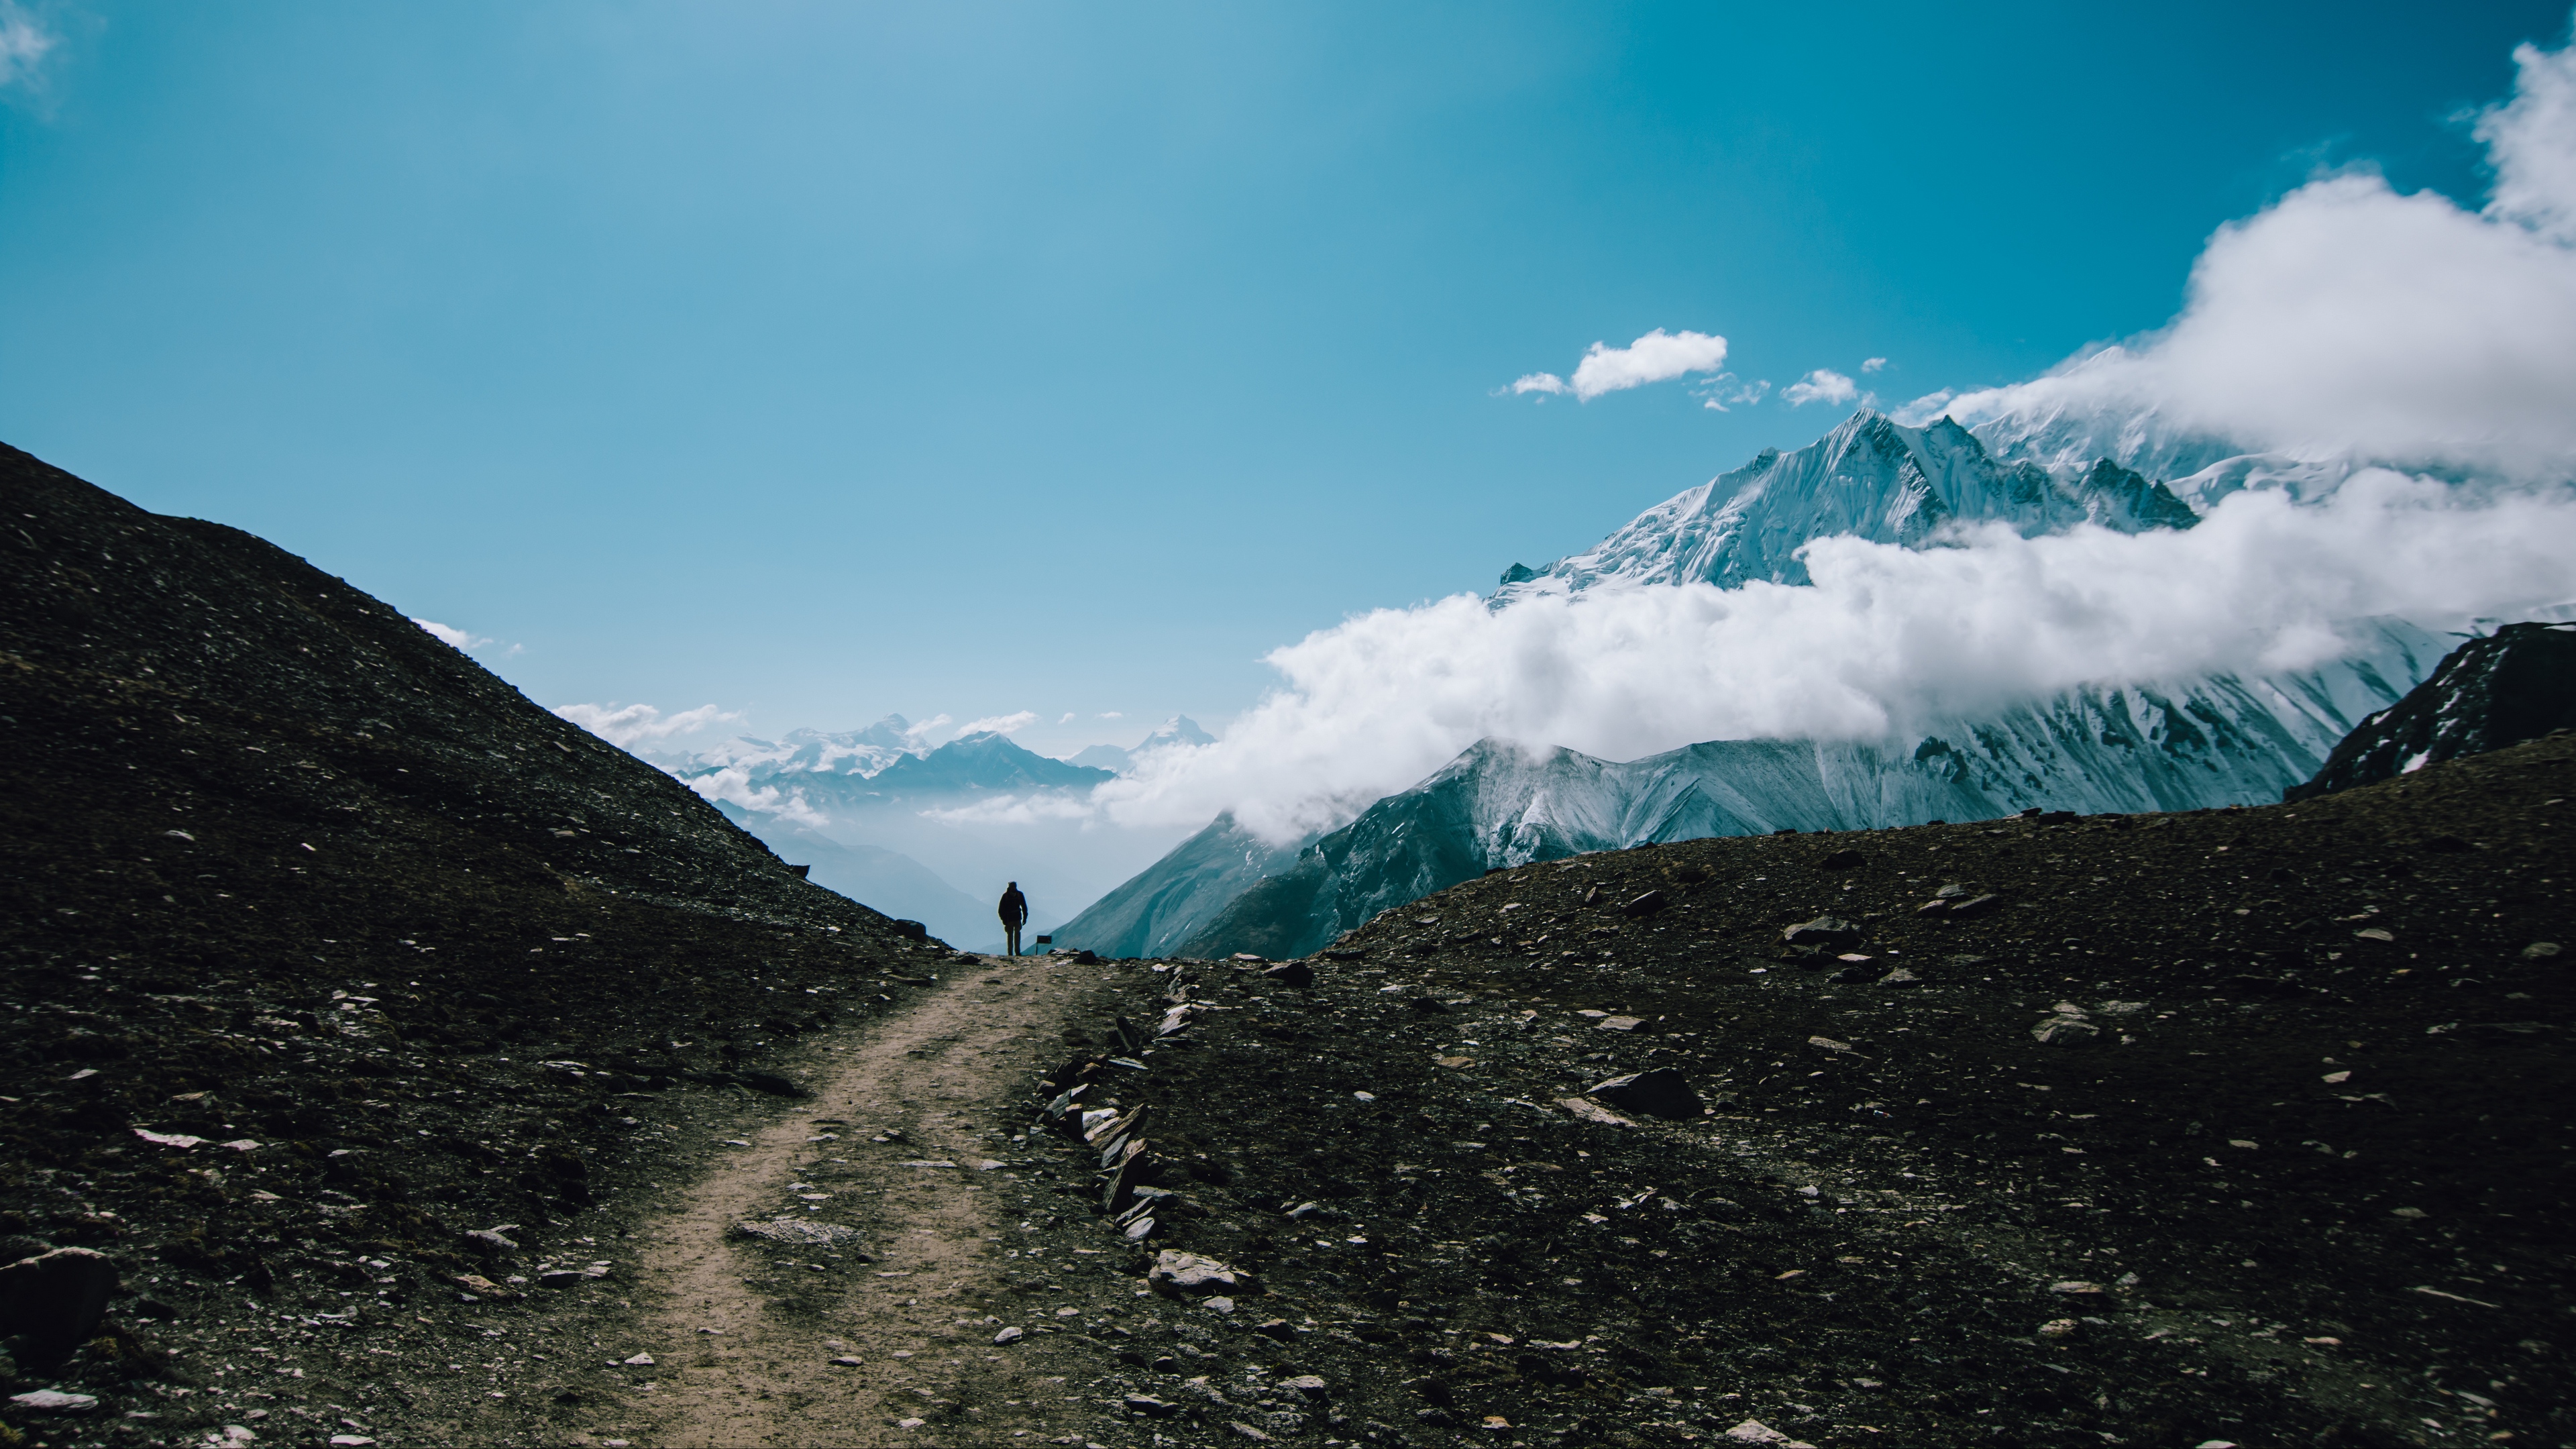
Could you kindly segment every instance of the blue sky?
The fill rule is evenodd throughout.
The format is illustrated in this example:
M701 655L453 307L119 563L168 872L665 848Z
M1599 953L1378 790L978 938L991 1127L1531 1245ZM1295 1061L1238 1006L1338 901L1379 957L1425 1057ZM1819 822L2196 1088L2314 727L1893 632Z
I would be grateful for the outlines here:
M2461 112L2509 89L2513 43L2564 38L2564 4L2049 7L609 4L176 6L15 2L0 11L0 436L143 504L247 527L406 609L498 640L481 655L540 702L720 703L756 730L855 725L887 712L1044 715L1028 742L1067 750L1177 711L1222 718L1270 682L1260 654L1355 611L1490 586L1502 565L1560 555L1765 445L1807 442L1843 409L1788 406L1776 389L1819 367L1852 375L1887 399L2028 377L2082 346L2164 323L2207 236L2333 164L2373 162L2397 185L2475 200L2484 184ZM1730 371L1775 393L1721 414L1681 382L1544 402L1503 389L1659 327L1725 335Z

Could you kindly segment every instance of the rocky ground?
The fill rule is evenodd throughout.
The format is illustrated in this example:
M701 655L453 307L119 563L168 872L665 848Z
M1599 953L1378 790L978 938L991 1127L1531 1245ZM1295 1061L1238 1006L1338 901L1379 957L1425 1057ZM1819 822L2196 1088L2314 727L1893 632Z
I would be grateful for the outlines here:
M1174 1312L1127 1355L1130 1438L1563 1443L1757 1442L2083 1445L2569 1443L2570 1133L2567 796L2576 796L2576 739L2559 737L2294 806L2161 816L2025 819L1867 833L1701 841L1503 871L1379 919L1314 962L1310 987L1245 961L1170 968L1125 1007L1141 1038L1190 1003L1139 1070L1094 1064L1092 1093L1151 1106L1140 1135L1167 1190L1141 1250L1197 1253L1242 1271L1249 1286ZM1587 1088L1642 1072L1675 1074L1691 1098L1660 1117ZM1848 925L1804 946L1782 933L1823 916Z

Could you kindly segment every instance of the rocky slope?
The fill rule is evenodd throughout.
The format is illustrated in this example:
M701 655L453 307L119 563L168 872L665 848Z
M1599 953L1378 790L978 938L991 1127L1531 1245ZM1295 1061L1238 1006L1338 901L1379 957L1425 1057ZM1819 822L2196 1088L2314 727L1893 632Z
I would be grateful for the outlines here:
M1105 1338L1130 1367L1094 1393L1134 1427L1190 1444L1322 1434L1356 1443L2121 1445L2559 1443L2576 1437L2565 1309L2576 1275L2563 1224L2576 1202L2569 893L2576 739L2552 738L2294 805L1701 840L1505 869L1385 914L1310 961L1179 963L1028 1099L1102 1135L1120 1169L1093 1177L1136 1209L1101 1239L1142 1238L1129 1272L1161 1266L1156 1316ZM1100 1167L1100 1142L1060 1148L1068 1174Z
M2431 676L2388 709L2375 713L2339 743L2313 779L2284 793L2284 800L2302 799L2411 772L2432 763L2509 746L2560 729L2576 728L2576 623L2505 624L2492 635L2469 642L2442 660Z
M554 1272L571 1274L565 1300L617 1286L616 1206L672 1160L673 1140L632 1116L641 1094L791 1089L773 1070L805 1032L895 1002L950 953L870 910L808 883L674 780L544 711L377 600L253 537L213 523L153 516L15 450L1 452L0 765L0 1057L11 1085L0 1105L0 1229L12 1254L73 1245L105 1252L120 1280L105 1323L68 1357L36 1351L8 1366L11 1393L51 1389L102 1396L121 1442L192 1442L230 1421L289 1442L402 1421L479 1388L383 1377L369 1345L440 1335ZM546 1402L487 1404L495 1424L541 1430Z

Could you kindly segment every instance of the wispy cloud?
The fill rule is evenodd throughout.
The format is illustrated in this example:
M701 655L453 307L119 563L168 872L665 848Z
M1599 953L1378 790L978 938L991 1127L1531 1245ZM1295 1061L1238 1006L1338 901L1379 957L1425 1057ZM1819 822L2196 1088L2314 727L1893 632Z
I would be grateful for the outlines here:
M1102 712L1096 717L1105 720L1119 720L1124 718L1123 712L1118 711Z
M1704 408L1724 412L1732 410L1730 405L1749 405L1758 403L1770 393L1772 385L1767 379L1744 383L1733 373L1725 373L1699 386Z
M44 59L59 43L58 37L47 31L38 19L12 0L0 0L0 90L29 87L35 84Z
M1670 333L1658 328L1620 349L1596 340L1577 364L1570 381L1553 373L1532 373L1515 380L1509 390L1515 394L1573 395L1583 402L1608 393L1697 373L1716 372L1722 367L1729 346L1725 337L1688 331Z
M1887 365L1888 359L1884 357L1872 357L1864 360L1860 369L1864 375L1877 372Z
M752 786L746 768L731 767L713 773L684 779L681 783L710 803L729 803L743 809L769 815L812 829L830 825L830 819L812 806L801 789L785 790L773 785Z
M712 703L664 717L657 708L642 703L619 707L588 702L554 707L551 712L622 748L659 741L698 730L711 724L742 719L741 713L724 711Z
M1816 369L1785 389L1782 395L1794 407L1817 401L1837 405L1851 402L1858 397L1858 388L1851 377L1826 369Z
M412 622L448 645L461 651L468 651L494 642L491 638L472 634L468 631L435 621L422 618L412 618Z
M1008 735L1039 721L1040 717L1035 712L1025 710L1006 715L984 717L968 722L959 732L961 736L987 732Z

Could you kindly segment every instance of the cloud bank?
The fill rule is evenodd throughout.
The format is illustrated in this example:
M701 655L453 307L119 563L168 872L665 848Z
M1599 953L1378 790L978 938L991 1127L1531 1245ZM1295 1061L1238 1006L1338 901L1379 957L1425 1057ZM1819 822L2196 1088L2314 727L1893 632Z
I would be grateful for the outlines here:
M1659 327L1623 348L1612 348L1599 340L1592 344L1568 380L1552 373L1529 373L1511 384L1512 393L1571 394L1586 402L1605 394L1684 376L1690 373L1719 371L1727 354L1728 344L1724 337L1687 331L1669 334Z
M2368 470L2322 504L2298 504L2276 491L2233 494L2193 530L2124 535L2092 527L2030 540L1993 525L1921 551L1840 537L1807 546L1812 586L1651 586L1528 599L1497 612L1472 595L1357 617L1269 655L1284 684L1209 746L1160 753L1095 797L1123 824L1199 823L1224 809L1274 839L1338 823L1376 798L1418 782L1479 737L1492 736L1624 760L1706 739L1770 737L1883 738L1943 716L1980 713L2080 685L2315 667L2345 652L2340 622L2395 614L2436 629L2576 599L2576 489L2507 490L2481 495L2383 470Z
M664 717L656 707L640 704L618 707L589 703L579 703L554 707L551 712L586 729L622 749L655 742L701 729L711 724L742 719L742 714L725 712L712 703Z
M2314 180L2254 217L2219 228L2192 270L2183 311L2161 332L2133 346L2100 349L2032 382L1966 395L1948 406L1964 424L2010 413L2151 409L2173 425L2263 448L2312 455L2349 452L2394 464L2499 469L2525 476L2563 476L2576 455L2576 195L2576 46L2549 52L2527 45L2516 50L2517 82L2511 98L2483 112L2475 130L2496 177L2489 205L2472 212L2431 191L2401 196L2378 175L2356 169Z

